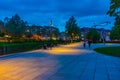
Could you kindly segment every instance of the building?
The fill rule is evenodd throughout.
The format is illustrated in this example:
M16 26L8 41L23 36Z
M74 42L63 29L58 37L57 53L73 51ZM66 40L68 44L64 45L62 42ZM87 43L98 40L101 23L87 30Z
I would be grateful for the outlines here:
M55 27L51 26L53 27L47 26L27 26L26 31L26 36L28 33L31 34L31 38L34 38L34 35L36 38L38 34L39 38L39 39L43 40L48 39L50 39L51 35L54 40L56 38L57 39L59 33L59 29ZM37 39L38 39L38 38L37 37Z
M110 41L110 34L111 30L109 30L102 28L96 28L96 29L100 35L100 40L101 42L104 38L105 40L106 41ZM84 40L86 39L86 35L89 31L91 28L87 27L83 27L82 29L81 27L81 39Z

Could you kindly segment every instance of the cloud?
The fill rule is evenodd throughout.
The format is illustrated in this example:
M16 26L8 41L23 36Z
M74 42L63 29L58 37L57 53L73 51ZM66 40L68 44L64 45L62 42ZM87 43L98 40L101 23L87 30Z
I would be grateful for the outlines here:
M2 0L0 3L0 19L2 19L7 16L9 17L17 13L18 14L25 20L29 22L29 24L49 25L50 20L52 19L55 26L57 26L62 32L64 29L64 28L66 20L68 20L70 16L75 16L79 25L82 26L89 25L91 26L94 22L98 23L107 20L114 21L114 19L107 16L106 13L109 8L109 0Z

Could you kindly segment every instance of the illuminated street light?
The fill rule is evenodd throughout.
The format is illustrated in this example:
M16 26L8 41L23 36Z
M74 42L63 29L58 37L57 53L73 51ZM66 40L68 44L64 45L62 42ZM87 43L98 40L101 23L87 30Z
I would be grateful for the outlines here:
M52 48L52 29L53 23L52 25L52 21L51 19L50 26L50 48Z
M52 40L52 29L53 23L52 25L52 21L51 19L50 26L50 40Z

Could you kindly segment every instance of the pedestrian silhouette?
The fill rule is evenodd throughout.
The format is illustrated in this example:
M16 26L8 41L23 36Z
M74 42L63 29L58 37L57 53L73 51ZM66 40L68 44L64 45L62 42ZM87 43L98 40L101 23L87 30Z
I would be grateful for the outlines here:
M51 50L53 46L53 45L51 42L50 47Z
M86 42L83 43L84 49L86 46Z
M45 43L43 46L43 49L47 49L47 45Z
M92 41L88 40L88 45L90 49L91 46L91 42Z

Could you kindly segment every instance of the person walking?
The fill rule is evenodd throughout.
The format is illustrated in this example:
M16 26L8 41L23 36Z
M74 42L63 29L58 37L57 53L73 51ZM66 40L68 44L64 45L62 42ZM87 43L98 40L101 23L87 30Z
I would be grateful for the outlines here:
M86 47L86 43L85 40L83 44L84 48Z
M88 45L90 49L91 46L91 42L92 41L88 40Z
M45 49L47 49L47 45L45 43L43 46L43 49L47 50Z

